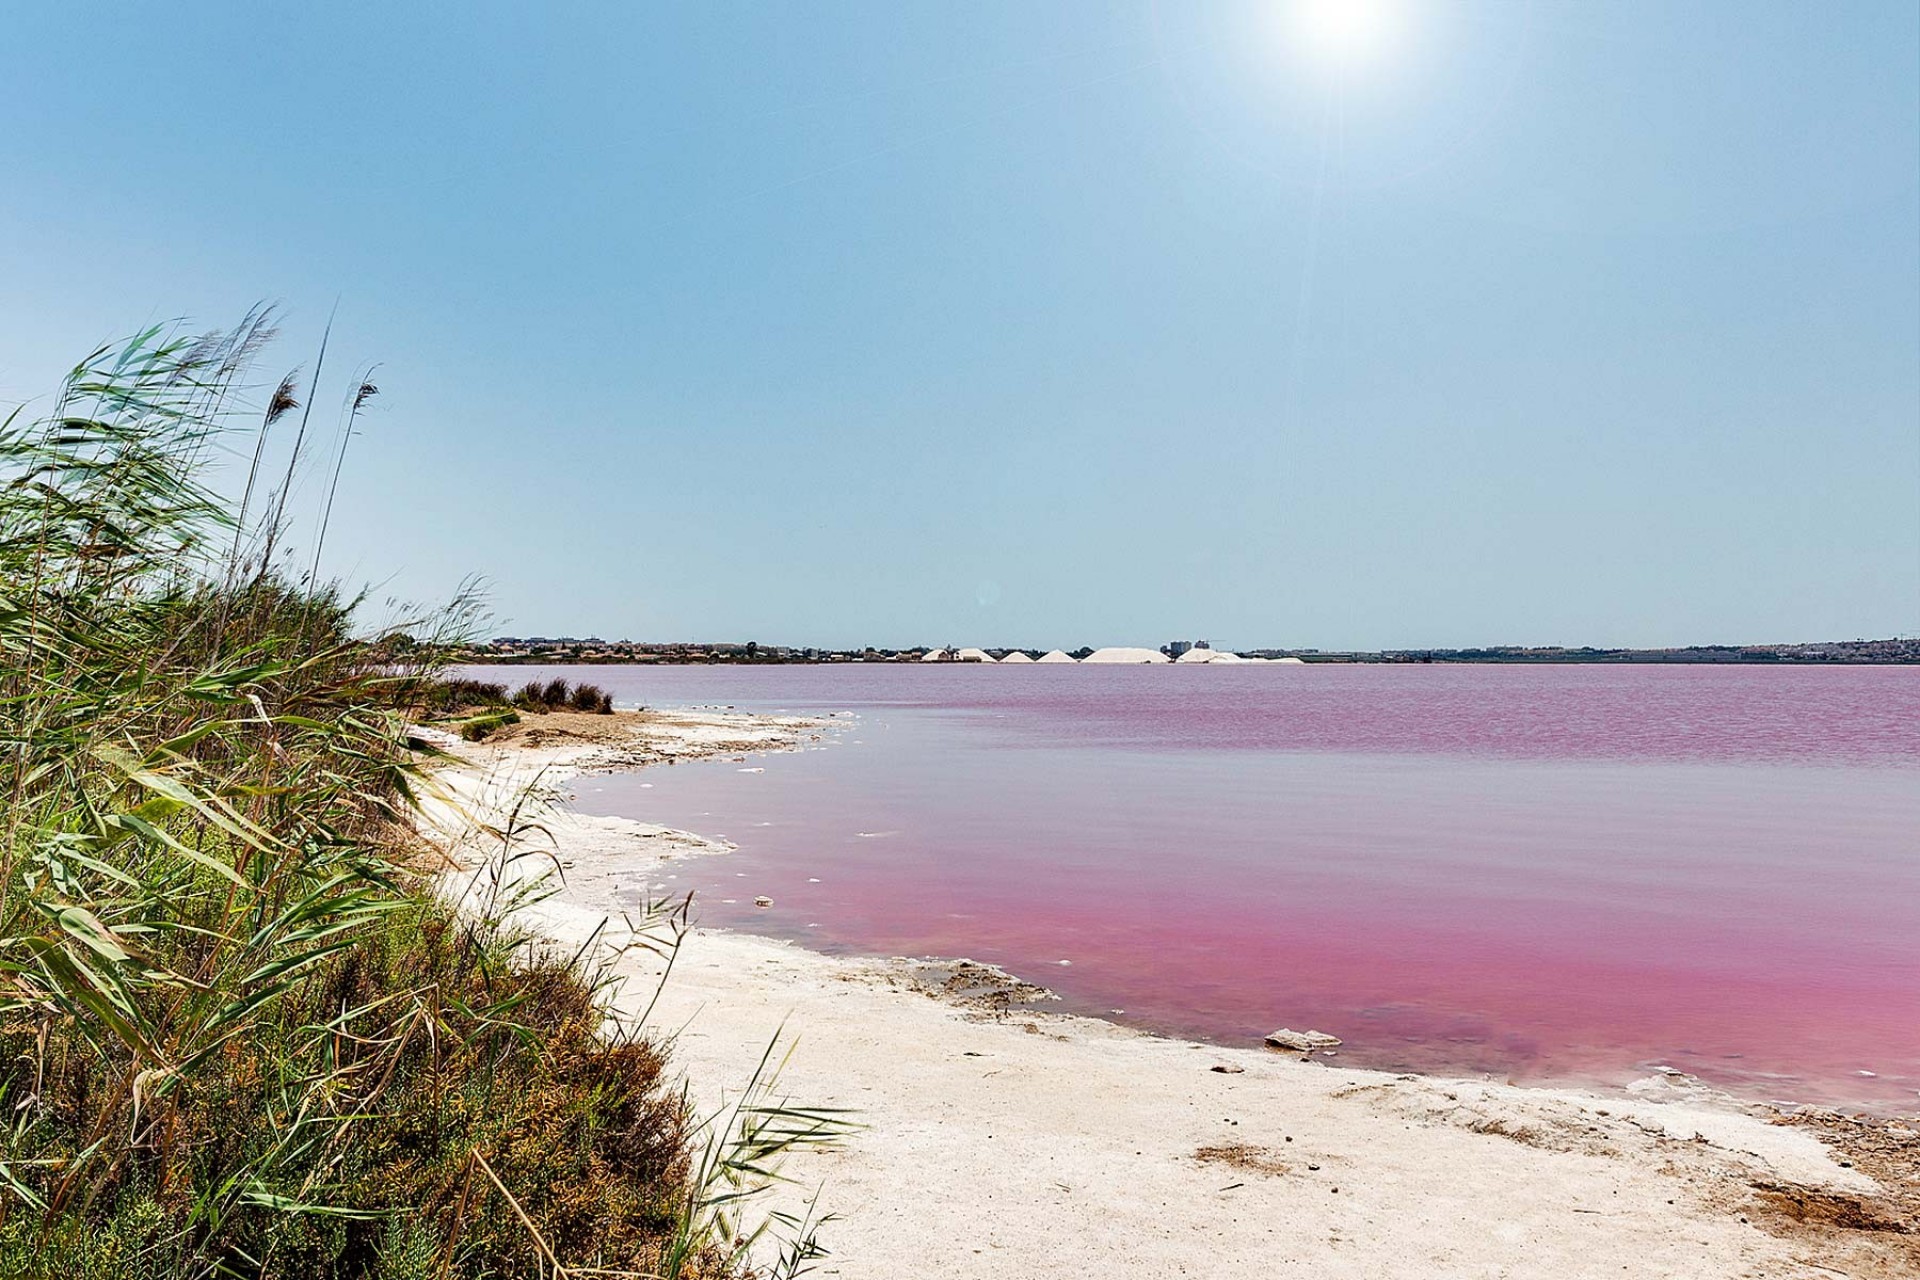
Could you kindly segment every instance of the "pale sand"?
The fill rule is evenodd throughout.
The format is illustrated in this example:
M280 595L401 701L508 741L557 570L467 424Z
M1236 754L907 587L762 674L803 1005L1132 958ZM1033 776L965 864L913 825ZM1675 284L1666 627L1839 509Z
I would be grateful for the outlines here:
M1911 1234L1802 1228L1778 1211L1784 1203L1873 1209L1904 1194L1846 1166L1807 1128L1783 1126L1681 1078L1656 1077L1616 1095L1373 1073L1256 1048L1227 1049L1153 1037L1097 1021L932 997L924 963L833 959L765 938L696 929L649 1019L708 1107L741 1087L779 1027L792 1050L780 1092L804 1104L855 1108L864 1127L836 1150L795 1155L772 1202L793 1209L816 1190L830 1221L818 1274L867 1278L1313 1275L1331 1277L1870 1277L1920 1274ZM464 807L483 811L538 775L556 787L574 772L658 757L791 746L819 732L816 722L692 714L615 726L645 743L610 756L605 742L463 748L471 763L444 776ZM529 909L526 920L571 947L619 913L612 894L666 883L675 859L724 851L728 845L642 823L559 812L546 816L568 882L560 895ZM653 995L652 970L630 955L619 963L632 980L615 1003L629 1014ZM448 878L454 893L474 890L472 875Z

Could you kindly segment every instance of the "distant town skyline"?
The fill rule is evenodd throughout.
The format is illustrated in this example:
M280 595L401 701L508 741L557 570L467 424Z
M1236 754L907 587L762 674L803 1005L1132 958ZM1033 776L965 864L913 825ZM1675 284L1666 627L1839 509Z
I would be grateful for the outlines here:
M740 641L657 641L609 640L595 636L503 636L462 648L459 661L519 663L913 661L941 651L958 660L1000 660L1015 652L1034 658L1086 657L1107 646L914 645L901 647L859 646L835 648ZM1485 646L1460 649L1422 648L1367 651L1258 646L1211 646L1206 642L1173 641L1158 646L1158 652L1175 661L1197 649L1321 661L1410 661L1535 662L1541 661L1776 662L1920 664L1920 637L1801 644L1728 644L1657 649L1606 649L1590 646Z
M259 299L284 301L270 372L312 370L333 313L310 466L327 469L341 400L375 361L379 386L344 469L322 569L371 588L371 622L487 578L498 629L774 637L818 647L1051 637L1130 645L1193 632L1222 642L1362 649L1553 643L1631 646L1807 641L1920 633L1920 6L1760 6L1724 0L1379 0L1374 27L1302 26L1289 0L775 8L745 5L418 8L350 3L289 9L190 0L136 31L111 7L13 6L1 21L10 55L8 126L0 131L0 402L42 397L93 346L170 316L228 325ZM316 477L292 496L297 564L327 485Z

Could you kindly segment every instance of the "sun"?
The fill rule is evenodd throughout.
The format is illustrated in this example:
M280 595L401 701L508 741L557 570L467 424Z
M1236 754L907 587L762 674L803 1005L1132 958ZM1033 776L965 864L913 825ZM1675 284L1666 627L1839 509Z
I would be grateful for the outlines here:
M1316 62L1346 69L1377 60L1387 52L1397 36L1399 25L1397 7L1391 0L1294 0L1292 16L1293 35Z

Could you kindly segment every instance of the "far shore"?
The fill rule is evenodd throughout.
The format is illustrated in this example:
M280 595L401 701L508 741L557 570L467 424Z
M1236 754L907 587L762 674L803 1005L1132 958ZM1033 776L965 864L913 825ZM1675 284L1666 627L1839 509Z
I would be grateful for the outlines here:
M1367 651L1284 648L1222 648L1217 651L1269 662L1328 665L1374 664L1565 665L1920 665L1920 637L1803 643L1715 644L1660 648L1498 645L1468 648L1437 647ZM909 663L926 661L934 665L997 665L1016 654L1015 666L1029 660L1078 661L1097 652L1092 646L1071 650L990 646L955 649L914 646L896 648L763 645L752 641L659 642L609 641L595 637L524 638L503 637L462 649L455 661L485 665L649 665ZM1202 640L1134 651L1177 657L1191 644L1208 649Z
M646 1019L705 1108L737 1093L777 1035L786 1060L780 1091L803 1104L852 1108L863 1127L837 1149L792 1157L774 1207L830 1212L818 1274L857 1277L1319 1276L1742 1277L1920 1277L1920 1125L1805 1109L1788 1115L1737 1101L1683 1076L1655 1076L1618 1091L1512 1085L1345 1068L1324 1057L1160 1038L1097 1020L1048 1013L1042 990L966 960L836 959L768 938L694 927ZM570 778L673 759L794 749L825 728L806 717L683 711L530 716L480 745L436 737L453 757L433 807L449 895L486 893L484 868L502 814L517 804L545 864L561 870L557 894L525 909L524 921L560 945L616 952L630 938L621 911L679 859L725 855L727 842L625 818L588 817L565 807ZM609 1017L631 1021L653 1000L660 961L629 948L613 962L625 983L611 997Z

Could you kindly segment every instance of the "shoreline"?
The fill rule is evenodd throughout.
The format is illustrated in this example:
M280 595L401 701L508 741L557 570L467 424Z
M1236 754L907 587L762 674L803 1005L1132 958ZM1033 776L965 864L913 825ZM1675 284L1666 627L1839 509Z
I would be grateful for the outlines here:
M1913 1175L1920 1137L1896 1122L1859 1122L1827 1111L1773 1116L1681 1077L1656 1077L1619 1092L1382 1072L1279 1052L1160 1037L1097 1018L1046 1011L1043 990L972 961L831 957L782 940L693 926L649 1019L707 1110L739 1087L777 1032L789 1057L781 1089L802 1104L855 1107L866 1127L839 1150L793 1156L775 1205L796 1212L817 1185L828 1223L821 1275L1070 1276L1137 1271L1229 1276L1287 1261L1333 1274L1919 1276ZM525 922L559 944L620 949L622 904L671 886L674 861L726 852L728 843L627 819L586 817L563 807L567 781L672 759L798 748L832 721L703 711L591 717L598 741L535 717L503 742L456 749L464 763L442 774L465 806L491 812L531 784L541 790L539 824L565 882L556 896L526 908ZM613 1017L632 1017L659 971L631 951L613 961L628 986L613 998Z

